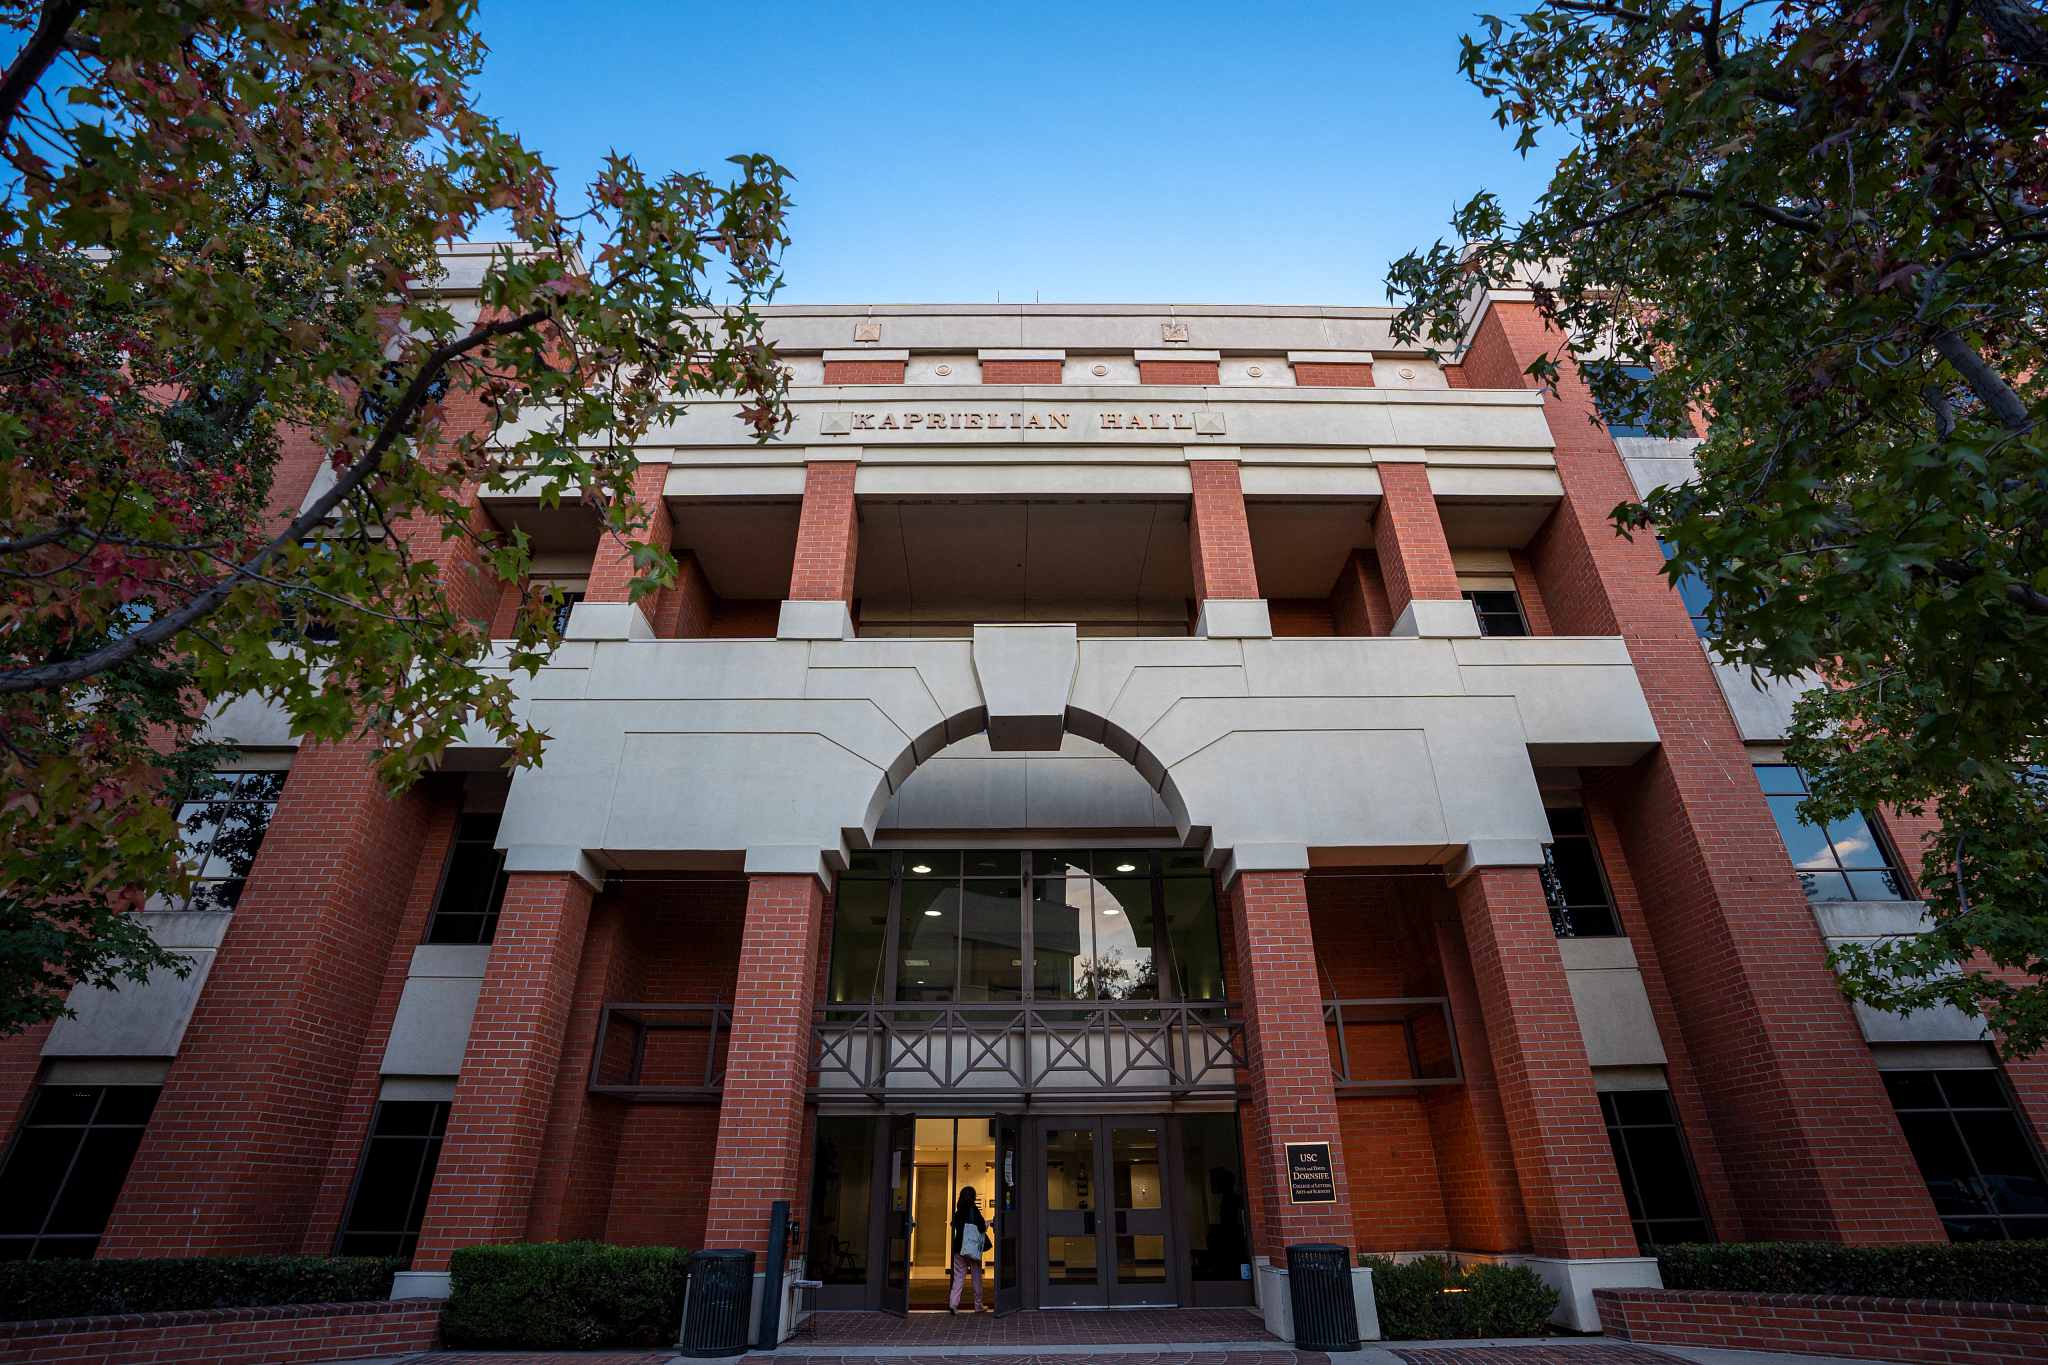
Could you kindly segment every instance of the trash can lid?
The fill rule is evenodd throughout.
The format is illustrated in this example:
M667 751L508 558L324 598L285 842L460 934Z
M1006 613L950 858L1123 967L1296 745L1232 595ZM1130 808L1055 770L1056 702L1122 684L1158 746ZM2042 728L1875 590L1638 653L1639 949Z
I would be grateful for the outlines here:
M740 1249L704 1249L692 1253L692 1258L740 1259L752 1257L756 1254L752 1250Z
M1288 1252L1302 1251L1307 1252L1331 1252L1343 1254L1348 1254L1349 1248L1338 1244L1315 1243L1292 1244L1287 1247Z

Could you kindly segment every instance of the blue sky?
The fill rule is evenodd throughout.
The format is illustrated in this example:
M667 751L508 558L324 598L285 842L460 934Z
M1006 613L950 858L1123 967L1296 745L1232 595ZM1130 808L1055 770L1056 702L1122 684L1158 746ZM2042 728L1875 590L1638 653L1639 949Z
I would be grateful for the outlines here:
M1519 208L1541 190L1553 148L1523 160L1456 69L1459 33L1475 28L1473 4L1060 3L609 3L485 0L481 25L493 52L480 85L480 103L558 166L565 186L587 183L609 149L629 154L650 171L714 168L736 151L768 152L797 177L783 303L1027 301L1331 304L1381 304L1387 262L1444 234L1451 207L1484 186Z

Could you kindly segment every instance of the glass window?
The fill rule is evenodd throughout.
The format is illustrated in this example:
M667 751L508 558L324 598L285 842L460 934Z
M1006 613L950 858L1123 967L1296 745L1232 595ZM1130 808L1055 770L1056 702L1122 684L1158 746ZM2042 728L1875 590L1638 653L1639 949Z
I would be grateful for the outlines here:
M493 940L509 875L504 870L505 854L494 846L501 817L493 813L474 813L461 816L449 861L424 940L430 944L490 944Z
M1204 868L1195 876L1166 876L1162 882L1164 928L1169 941L1177 991L1182 1000L1220 1000L1228 997L1220 945L1214 877Z
M821 1116L818 1120L808 1247L809 1278L828 1284L866 1285L876 1123L872 1118Z
M1612 437L1643 437L1649 435L1646 424L1647 414L1632 406L1629 410L1613 414L1613 419L1607 422L1608 431ZM1653 372L1649 366L1622 366L1622 372L1638 383L1644 383L1651 379Z
M1478 619L1482 635L1490 637L1521 637L1530 635L1517 592L1504 590L1469 590L1462 593L1464 599L1472 604Z
M1603 1092L1598 1097L1639 1248L1647 1255L1655 1245L1712 1242L1668 1090Z
M1551 808L1546 811L1553 837L1546 849L1542 878L1555 932L1560 937L1618 936L1621 931L1595 843L1581 808Z
M1793 765L1756 765L1755 772L1808 899L1816 901L1898 900L1908 898L1907 887L1871 823L1861 815L1819 826L1808 823L1798 815L1798 807L1809 791L1802 771Z
M339 1255L411 1257L416 1247L451 1107L446 1101L382 1101L378 1104L337 1249Z
M1705 639L1714 638L1705 613L1710 594L1707 582L1696 572L1688 571L1675 585L1675 589L1680 595L1699 638ZM1660 539L1659 544L1667 561L1675 557L1675 548Z
M961 999L968 1001L1012 1001L1024 998L1022 889L1020 880L1014 875L1006 878L967 878L961 892ZM1015 855L1009 856L1014 869Z
M844 877L839 881L835 898L831 961L827 984L827 1002L867 1002L880 1000L883 990L883 957L887 938L889 882Z
M1180 1117L1185 1201L1193 1276L1196 1281L1225 1281L1250 1279L1250 1261L1238 1119L1236 1113L1189 1113Z
M184 862L196 879L192 894L173 908L182 910L228 912L237 905L288 775L282 772L218 772L202 783L180 807L178 818L185 847Z
M0 1260L91 1258L95 1253L160 1093L160 1086L45 1085L38 1087L34 1102L0 1173Z
M898 929L895 996L898 1001L941 1002L954 1000L962 891L956 879L934 879L906 880L902 886L900 917Z
M2041 1161L1996 1071L1985 1070L1882 1072L1891 1102L1951 1241L2048 1238L2048 1184Z

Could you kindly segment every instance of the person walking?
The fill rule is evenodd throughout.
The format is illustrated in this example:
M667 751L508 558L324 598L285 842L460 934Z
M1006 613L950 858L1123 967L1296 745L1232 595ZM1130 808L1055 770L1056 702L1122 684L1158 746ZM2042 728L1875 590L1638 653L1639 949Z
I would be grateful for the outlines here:
M985 1216L979 1210L975 1188L968 1186L961 1189L951 1222L952 1278L949 1312L957 1314L967 1277L971 1272L974 1285L975 1313L986 1311L983 1304L983 1257L990 1244Z

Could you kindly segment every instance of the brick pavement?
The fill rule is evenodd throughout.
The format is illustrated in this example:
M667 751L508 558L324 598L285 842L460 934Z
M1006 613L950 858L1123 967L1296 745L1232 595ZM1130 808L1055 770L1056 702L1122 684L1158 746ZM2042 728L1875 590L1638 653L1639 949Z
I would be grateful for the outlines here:
M1129 1308L1110 1311L1039 1310L1005 1316L917 1312L901 1318L881 1313L827 1312L806 1319L803 1334L783 1347L785 1353L815 1349L820 1357L833 1355L833 1348L856 1348L866 1352L878 1347L939 1348L954 1346L993 1347L1130 1345L1207 1345L1276 1342L1257 1313L1247 1308Z

